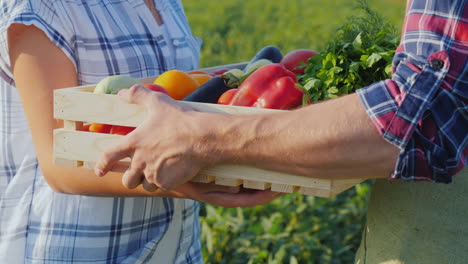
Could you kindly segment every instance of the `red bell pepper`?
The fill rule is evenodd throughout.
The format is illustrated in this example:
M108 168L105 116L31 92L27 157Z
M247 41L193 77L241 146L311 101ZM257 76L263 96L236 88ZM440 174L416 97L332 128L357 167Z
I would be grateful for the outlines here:
M298 86L296 75L280 64L275 63L273 64L265 65L254 72L246 79L241 84L238 91L230 103L230 105L277 109L290 109L301 104L304 93Z
M136 129L134 127L123 126L113 125L109 133L111 134L122 135L126 135Z

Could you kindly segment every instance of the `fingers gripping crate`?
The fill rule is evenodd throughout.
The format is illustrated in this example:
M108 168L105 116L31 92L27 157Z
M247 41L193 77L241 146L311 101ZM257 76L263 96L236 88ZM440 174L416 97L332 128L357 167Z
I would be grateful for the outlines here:
M136 127L144 120L146 113L142 106L125 103L115 95L99 94L93 94L94 85L59 89L54 91L54 118L64 120L64 127L54 130L54 159L56 164L71 167L81 167L91 169L103 151L116 144L124 136L118 135L86 132L82 130L83 123L98 123ZM274 191L289 193L298 191L303 194L324 197L330 197L346 190L365 180L363 179L320 179L271 171L250 167L232 164L233 165L219 165L208 168L200 172L192 181L206 183L213 182L220 185L233 186L242 185L246 188L264 190L270 188ZM252 114L271 111L281 111L277 110L188 102L180 102L188 105L196 111L229 114ZM128 166L130 161L125 159L115 166L112 171L123 172ZM202 69L207 72L214 71L220 68L241 68L243 64L233 64L217 67ZM141 79L142 83L151 83L155 77Z

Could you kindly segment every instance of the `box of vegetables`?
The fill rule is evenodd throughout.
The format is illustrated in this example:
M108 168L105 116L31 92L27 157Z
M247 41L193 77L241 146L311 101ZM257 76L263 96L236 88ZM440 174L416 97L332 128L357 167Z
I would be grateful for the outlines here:
M124 103L115 95L119 90L139 83L152 90L165 93L198 111L240 115L274 111L286 111L312 103L351 93L374 82L391 77L391 63L398 41L390 26L381 22L376 14L370 13L365 18L352 20L341 28L341 33L320 52L304 49L294 50L283 56L280 50L274 46L267 46L262 49L248 62L205 68L190 72L172 70L157 76L140 79L134 79L128 76L110 76L95 85L59 89L54 92L54 117L64 121L64 127L54 131L54 159L56 164L74 167L93 168L95 162L103 151L111 146L141 123L145 117L145 110L141 106ZM234 186L261 190L270 188L275 191L290 193L298 191L303 194L324 197L329 197L344 191L366 179L339 180L310 178L306 175L294 175L233 164L210 167L200 172L193 180L197 182L214 182L221 185ZM129 160L122 160L113 170L123 171L129 166Z
M54 92L54 118L64 120L64 127L54 131L54 160L57 165L86 168L91 169L97 159L103 151L114 144L142 122L146 116L142 106L124 103L115 95L119 89L127 88L138 82L150 89L165 93L198 111L232 114L252 114L262 112L287 110L302 105L305 92L297 88L297 80L294 73L288 70L279 62L282 57L278 49L270 45L261 50L250 62L233 64L201 69L191 72L173 72L166 75L176 75L180 83L180 76L189 76L201 83L186 94L175 94L171 87L165 89L163 85L169 81L159 76L145 78L137 80L126 76L111 76L94 85L59 89ZM304 175L293 175L232 164L211 167L201 172L193 181L200 182L214 182L221 185L237 186L242 184L244 188L265 189L289 193L298 191L304 194L325 197L329 197L350 188L363 180L331 180L310 178ZM122 172L129 165L128 160L122 160L113 170ZM249 96L239 96L247 91L260 94L256 101ZM210 75L205 79L200 75ZM284 78L280 83L276 80L280 78ZM264 83L260 87L257 83Z

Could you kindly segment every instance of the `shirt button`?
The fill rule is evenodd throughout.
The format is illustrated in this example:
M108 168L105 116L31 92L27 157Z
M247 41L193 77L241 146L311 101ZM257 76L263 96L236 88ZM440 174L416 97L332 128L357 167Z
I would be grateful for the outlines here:
M443 68L444 67L444 63L443 61L438 59L435 59L431 61L431 67L435 70L439 70Z
M174 39L172 42L174 46L178 46L180 43L180 41L178 39Z

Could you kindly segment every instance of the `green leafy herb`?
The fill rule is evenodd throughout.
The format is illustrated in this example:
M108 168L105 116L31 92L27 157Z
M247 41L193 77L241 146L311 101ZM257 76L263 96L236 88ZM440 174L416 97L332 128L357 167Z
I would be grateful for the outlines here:
M369 8L366 0L358 0L357 8L363 13L360 16L356 15L349 17L344 25L337 30L335 39L331 40L324 50L317 55L308 60L309 65L305 70L305 74L299 77L299 81L302 86L309 91L312 101L318 101L337 97L342 95L351 93L358 89L387 78L391 77L391 65L394 53L399 41L396 31L393 25L385 21L380 15Z

